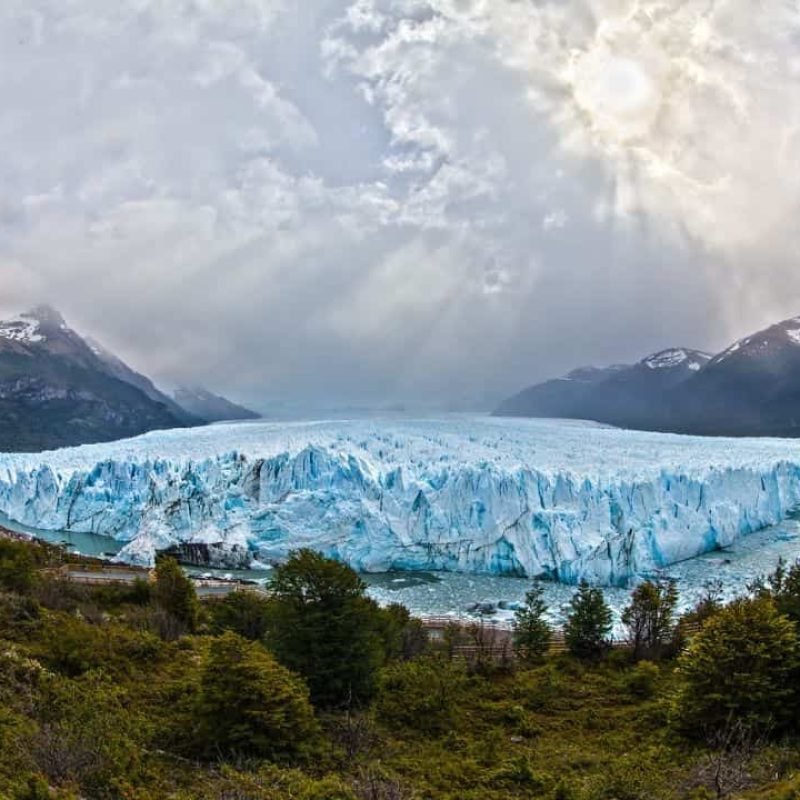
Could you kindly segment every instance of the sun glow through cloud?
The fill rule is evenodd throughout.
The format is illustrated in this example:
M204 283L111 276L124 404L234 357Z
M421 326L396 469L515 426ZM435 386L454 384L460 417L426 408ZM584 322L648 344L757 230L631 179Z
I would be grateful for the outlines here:
M745 331L797 312L800 194L800 9L795 2L747 0L335 0L306 4L284 0L118 0L7 0L0 8L0 147L12 156L0 162L0 299L10 312L49 297L70 318L159 379L241 385L244 396L431 397L476 397L565 371L579 361L606 363L672 345L676 329L686 343L713 350ZM172 324L196 332L177 343Z

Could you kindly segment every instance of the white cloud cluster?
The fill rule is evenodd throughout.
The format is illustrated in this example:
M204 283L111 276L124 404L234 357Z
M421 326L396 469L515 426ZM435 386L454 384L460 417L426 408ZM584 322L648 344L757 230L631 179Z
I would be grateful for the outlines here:
M135 363L165 381L192 380L253 399L324 403L480 399L585 361L616 360L670 344L710 346L792 308L794 237L800 154L800 14L791 3L768 8L752 0L336 0L307 4L285 0L10 0L0 7L0 148L0 304L8 308L47 298Z

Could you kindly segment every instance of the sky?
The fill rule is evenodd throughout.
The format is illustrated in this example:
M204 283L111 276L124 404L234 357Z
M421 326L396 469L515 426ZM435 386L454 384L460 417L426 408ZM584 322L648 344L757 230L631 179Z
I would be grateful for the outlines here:
M75 328L92 335L164 386L199 383L262 408L356 406L483 407L536 380L558 375L578 365L630 361L671 345L716 350L757 328L800 313L797 224L800 196L800 6L786 0L114 0L2 0L0 24L0 312L14 312L44 301L57 306Z

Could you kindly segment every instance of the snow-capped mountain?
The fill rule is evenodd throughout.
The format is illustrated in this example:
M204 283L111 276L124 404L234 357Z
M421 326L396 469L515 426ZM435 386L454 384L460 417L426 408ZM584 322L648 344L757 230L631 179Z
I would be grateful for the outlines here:
M800 316L776 324L738 341L711 360L693 379L675 400L674 430L710 434L800 436Z
M666 350L647 357L634 366L621 369L578 371L600 379L583 381L579 392L565 379L550 381L531 387L501 404L495 413L501 416L556 416L591 419L625 427L708 435L800 437L800 317L794 317L741 339L714 357L699 351L682 348Z
M225 421L250 420L259 419L260 415L221 396L212 393L200 387L180 387L174 391L174 402L191 415L209 423Z
M647 368L653 370L671 370L677 368L684 368L692 372L696 372L702 369L712 358L710 354L699 351L681 348L674 348L659 352L644 359L641 363Z
M606 369L584 368L571 372L564 378L532 386L503 403L495 413L500 416L525 416L591 419L618 425L633 427L649 427L646 423L656 419L660 421L668 414L666 399L671 391L704 367L711 359L710 355L697 350L685 348L674 348L655 353L632 365L617 365Z
M89 442L106 441L161 428L181 427L198 422L157 390L149 380L97 345L86 340L69 327L59 312L47 306L40 306L15 318L0 322L0 451L40 450Z

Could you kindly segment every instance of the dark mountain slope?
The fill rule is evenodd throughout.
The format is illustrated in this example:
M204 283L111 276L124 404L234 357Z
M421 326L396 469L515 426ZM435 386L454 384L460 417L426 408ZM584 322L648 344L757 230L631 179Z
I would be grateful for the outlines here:
M189 426L204 423L204 418L192 414L168 395L160 391L149 378L134 370L118 357L93 339L87 338L85 341L95 354L104 363L107 373L137 388L153 401L165 405L176 418L183 419Z
M626 427L704 435L800 437L800 316L776 324L741 340L713 358L699 351L676 349L660 352L624 369L582 371L588 378L576 383L569 379L550 381L529 388L502 404L495 413L499 415L537 416L560 416L589 419Z
M588 367L577 369L562 378L554 379L527 388L503 402L494 413L497 416L591 418L585 415L592 409L592 400L596 387L619 372L630 368L626 366L620 365L603 369Z
M710 361L674 398L674 430L713 435L755 435L800 436L800 317L779 323L739 341Z
M633 365L612 367L605 369L585 368L574 371L564 378L550 381L530 387L502 404L494 414L501 416L523 416L580 418L633 427L668 424L670 416L669 396L673 389L690 378L710 360L711 356L699 351L683 348L674 348L654 354Z
M695 350L684 348L672 348L649 356L636 364L611 376L596 387L591 402L592 418L615 425L637 428L670 428L673 416L672 398L682 385L696 376L711 359L711 355Z
M127 437L155 429L187 426L188 418L173 412L167 403L152 398L135 385L120 379L88 343L69 327L59 313L44 305L15 319L0 322L0 451L38 450Z
M189 388L181 387L174 392L175 402L188 413L207 422L212 422L259 419L261 415L201 388Z

